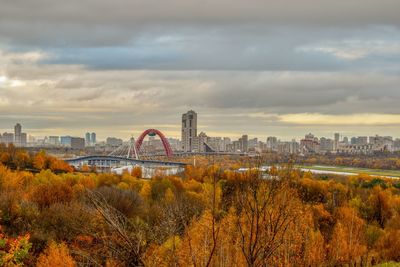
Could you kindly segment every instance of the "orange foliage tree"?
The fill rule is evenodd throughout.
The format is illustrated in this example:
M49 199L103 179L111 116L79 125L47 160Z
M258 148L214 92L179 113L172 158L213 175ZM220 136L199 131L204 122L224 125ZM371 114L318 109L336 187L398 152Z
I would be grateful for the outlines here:
M364 222L357 214L355 209L348 207L340 207L337 212L337 217L338 219L333 231L332 239L329 245L330 258L333 264L343 264L348 263L357 265L362 264L362 257L366 252L367 248L365 243Z
M38 258L36 267L51 267L55 266L66 267L74 267L77 265L76 264L74 260L70 255L68 247L64 243L58 244L52 242L44 251Z
M28 234L22 235L15 238L11 238L6 236L2 231L0 226L0 266L19 266L23 265L29 254L29 251L32 245L33 244L29 243L30 235Z

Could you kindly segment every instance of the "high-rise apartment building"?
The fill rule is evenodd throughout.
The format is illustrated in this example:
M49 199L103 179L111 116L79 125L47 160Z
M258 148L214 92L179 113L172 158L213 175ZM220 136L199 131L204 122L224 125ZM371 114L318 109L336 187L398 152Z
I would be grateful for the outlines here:
M85 135L85 145L88 146L95 146L96 142L97 142L96 137L96 133L92 132L92 133L87 132Z
M89 132L88 131L85 135L85 144L86 146L90 146L91 142L91 136Z
M71 148L74 149L84 149L85 147L85 139L80 137L71 137Z
M334 140L328 138L322 137L321 137L319 141L320 143L320 152L325 153L330 152L334 150L335 142Z
M271 136L267 138L266 143L267 150L272 151L276 151L277 149L278 141L277 137Z
M12 142L15 146L22 147L26 146L27 144L27 134L22 132L22 127L20 123L17 123L14 127L14 138ZM10 143L9 141L8 143Z
M73 137L69 136L61 136L60 139L60 144L65 147L71 147L71 138Z
M357 143L363 145L369 144L368 143L368 137L366 136L361 136L357 138Z
M90 136L91 145L93 145L94 146L97 142L96 137L96 133L92 132Z
M57 146L61 145L60 144L60 140L59 136L49 136L49 140L48 138L49 141L48 141L50 145Z
M278 153L287 154L294 154L299 152L299 143L294 140L290 141L283 142L279 141L277 144L277 149Z
M197 113L192 110L191 110L186 113L182 115L182 144L182 148L184 152L192 152L194 148L195 144L194 145L194 140L197 136Z
M320 146L319 139L312 134L310 133L304 136L306 137L300 141L300 147L303 153L319 153L320 151ZM336 135L335 136L336 138Z
M258 138L251 138L253 139L249 139L248 142L248 147L249 151L250 149L254 149L258 147L259 143L258 142Z
M334 150L337 150L339 147L340 138L340 134L339 133L335 133L334 136Z
M5 132L4 134L3 132L2 139L2 143L6 144L6 145L14 143L15 138L13 133L9 133Z
M340 133L335 133L334 136L334 140L335 142L339 142L340 140Z
M17 146L21 146L21 138L22 128L21 124L17 123L14 128L14 144Z
M27 134L25 133L21 133L21 137L20 144L22 147L26 147L27 145Z
M241 152L248 152L248 135L242 135L241 139L240 137L239 140L239 141L241 145Z
M393 138L390 136L381 136L375 135L377 136L370 136L369 139L369 145L370 143L373 147L373 150L376 151L381 152L385 151L389 152L393 152L393 143L394 145Z

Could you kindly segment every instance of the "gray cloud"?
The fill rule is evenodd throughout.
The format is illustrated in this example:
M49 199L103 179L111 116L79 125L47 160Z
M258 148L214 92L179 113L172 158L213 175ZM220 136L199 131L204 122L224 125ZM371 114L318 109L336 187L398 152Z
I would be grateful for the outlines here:
M1 17L3 22L12 22L16 33L21 32L22 26L28 26L32 29L41 32L62 26L61 30L77 27L82 27L82 31L89 29L103 29L112 36L116 33L113 27L120 29L133 29L145 25L154 25L159 28L164 25L223 24L230 24L235 23L241 25L248 23L254 23L278 25L296 25L303 24L314 27L319 25L360 26L374 24L381 24L398 25L400 21L398 14L399 2L395 0L364 0L361 5L358 0L339 1L323 0L300 0L294 2L290 0L270 0L266 1L254 0L241 0L233 2L228 0L221 0L217 1L207 0L199 2L193 1L165 0L161 2L156 0L140 1L136 0L132 1L124 0L108 1L104 0L64 1L39 0L34 2L1 0Z
M80 64L93 69L145 69L168 70L306 70L314 71L321 70L331 71L335 70L369 68L377 66L390 72L399 65L393 66L393 54L381 56L382 50L363 46L390 39L396 46L400 44L399 31L400 19L397 13L400 3L396 0L364 0L362 4L357 0L340 1L322 0L278 1L242 0L233 2L226 0L213 1L209 0L199 2L171 0L163 1L130 1L126 0L110 1L101 0L71 1L59 1L41 0L33 2L2 0L0 4L0 41L9 49L20 51L35 49L51 52L53 56L45 63L62 64ZM350 52L371 51L361 60L351 61L340 59L340 49L349 41L359 41L358 47L352 47Z
M17 87L0 85L0 112L4 115L0 119L1 125L11 125L18 117L29 128L40 134L43 129L57 133L70 132L83 133L84 129L95 129L102 138L108 135L130 136L129 131L136 134L150 125L158 126L170 135L179 136L179 115L190 107L196 109L200 115L201 129L208 132L234 135L238 135L242 132L250 132L262 136L280 132L280 135L289 136L291 131L298 133L300 126L281 120L280 116L287 114L310 113L341 115L363 113L398 113L397 104L400 99L398 87L400 76L382 73L358 72L307 72L199 71L166 71L134 70L118 71L85 69L79 66L65 65L46 65L34 63L15 64L8 64L8 84L16 83ZM309 125L305 123L302 128L327 129L327 126ZM384 128L368 126L370 131ZM342 125L345 129L354 130L347 125ZM356 126L368 130L367 126Z

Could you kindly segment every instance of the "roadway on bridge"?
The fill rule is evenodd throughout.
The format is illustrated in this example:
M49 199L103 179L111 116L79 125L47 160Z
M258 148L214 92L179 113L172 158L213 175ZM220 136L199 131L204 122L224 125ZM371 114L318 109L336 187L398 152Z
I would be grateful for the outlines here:
M125 163L129 163L133 165L151 166L172 167L183 167L187 165L187 163L175 162L162 161L154 160L143 160L124 157L118 156L113 156L97 155L95 156L85 156L64 160L68 163L72 165L75 165L86 162L100 162L102 161L107 162L105 161L116 163L121 163L121 162Z

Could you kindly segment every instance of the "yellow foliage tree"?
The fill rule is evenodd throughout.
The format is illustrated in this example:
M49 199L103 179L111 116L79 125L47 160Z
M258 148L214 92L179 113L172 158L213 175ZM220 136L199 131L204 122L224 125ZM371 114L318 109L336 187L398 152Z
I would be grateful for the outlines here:
M34 158L33 161L33 165L36 169L41 170L46 169L48 164L46 153L44 151L40 151L42 152L37 153Z
M151 197L151 186L149 182L145 182L142 187L140 191L140 194L143 199L150 199Z
M74 260L71 256L68 248L64 243L58 244L52 242L39 257L37 263L36 267L51 267L55 266L62 267L75 267L76 265L75 261Z
M356 212L353 208L347 207L340 207L337 213L338 220L333 230L332 239L329 246L330 250L330 256L332 263L341 265L342 264L351 263L351 265L357 265L361 264L361 257L366 253L367 249L365 244L364 227L364 221L358 217Z
M179 257L179 262L181 266L215 266L211 263L216 260L214 256L215 248L219 247L213 240L213 231L212 227L213 221L213 217L210 211L207 210L200 219L196 221L191 225L186 233L182 242L180 250L177 252Z
M172 190L170 189L172 188L168 188L165 193L165 200L168 202L173 202L175 200L175 196Z

